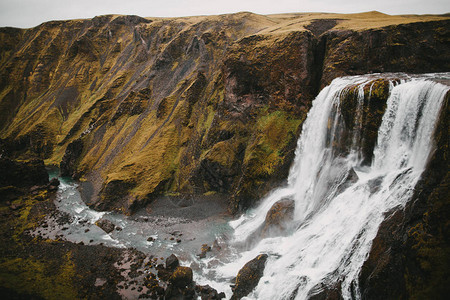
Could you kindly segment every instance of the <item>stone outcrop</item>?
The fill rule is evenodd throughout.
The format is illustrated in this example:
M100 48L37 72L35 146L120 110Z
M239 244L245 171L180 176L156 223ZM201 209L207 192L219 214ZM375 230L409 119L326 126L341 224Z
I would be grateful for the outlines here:
M99 227L104 231L109 234L110 233L115 229L115 225L110 221L102 218L103 219L98 220L95 224Z
M24 188L29 189L34 186L43 186L48 184L49 180L47 172L43 161L39 159L36 159L28 161L20 161L14 160L6 157L0 156L0 187L4 187L13 186L19 188Z
M77 163L82 153L83 148L83 144L81 140L82 139L76 139L67 146L65 153L60 164L60 172L62 176L73 176L75 172Z
M290 223L288 222L293 220L295 207L295 200L287 198L276 202L270 209L267 213L266 216L262 231L262 236L268 236L274 234L283 234L287 230L286 225Z
M252 260L246 263L240 270L237 275L234 287L233 288L233 294L231 299L235 300L240 299L246 296L257 286L260 279L263 275L264 270L268 254L261 254Z

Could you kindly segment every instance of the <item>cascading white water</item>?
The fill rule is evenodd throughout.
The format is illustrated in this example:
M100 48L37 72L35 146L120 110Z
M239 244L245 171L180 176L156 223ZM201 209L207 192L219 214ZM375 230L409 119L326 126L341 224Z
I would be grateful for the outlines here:
M393 78L403 78L400 82L392 80L390 94L380 128L371 166L361 166L363 158L358 143L362 128L361 113L364 97L364 86L383 75L354 76L335 79L331 85L322 90L315 100L306 120L297 147L295 160L290 172L287 186L277 189L260 202L259 206L231 223L235 233L230 244L241 245L253 237L263 224L267 213L274 203L287 197L295 200L294 220L288 235L263 238L241 253L236 252L234 258L229 262L214 268L213 273L216 278L232 278L245 263L261 253L269 254L264 274L256 288L249 298L260 299L305 299L318 291L320 284L326 285L340 281L344 299L360 298L357 284L359 272L370 250L371 244L386 213L397 207L403 207L411 197L414 188L425 166L433 144L432 135L442 102L449 87L427 79L433 76L428 75L424 78L395 74ZM341 130L339 109L340 99L350 86L359 85L359 89L351 149L345 156L333 149L333 143L338 136L337 131ZM350 170L355 170L358 176L350 184L347 180ZM215 284L210 281L204 281L222 290L227 284ZM439 74L449 80L450 74Z

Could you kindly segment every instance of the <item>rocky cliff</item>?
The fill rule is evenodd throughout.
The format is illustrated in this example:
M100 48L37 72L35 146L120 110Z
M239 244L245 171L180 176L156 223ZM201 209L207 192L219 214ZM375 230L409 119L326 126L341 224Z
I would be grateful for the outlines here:
M317 91L337 76L374 72L404 71L409 72L448 71L450 64L448 49L449 18L442 16L390 16L372 12L353 15L319 14L297 14L264 16L247 13L228 15L171 19L145 18L134 16L101 16L88 20L54 21L29 29L2 28L0 55L0 138L6 142L6 151L16 158L40 157L48 164L61 165L61 172L86 182L85 199L96 208L129 212L161 193L197 193L216 192L230 194L230 212L249 206L275 184L286 177L302 122Z
M248 206L286 178L303 122L315 96L321 88L339 76L378 72L437 72L450 70L450 16L391 16L371 12L362 14L293 14L264 16L247 13L229 15L167 19L130 16L101 16L88 20L54 21L29 29L0 28L0 132L2 156L19 160L40 158L48 165L60 165L62 175L73 176L81 181L85 200L97 209L131 212L161 194L189 194L222 193L229 196L229 211L235 212ZM373 246L371 254L362 271L360 284L366 298L408 298L412 296L431 298L443 294L448 273L448 256L438 254L448 252L448 102L436 138L438 147L410 205L405 212L395 212L382 226ZM373 135L384 109L386 82L374 82L373 97L381 101L371 102L364 127L366 136ZM362 147L369 160L375 139L369 138ZM343 101L344 117L352 114L352 101ZM340 293L330 292L333 298ZM386 283L393 288L386 290Z

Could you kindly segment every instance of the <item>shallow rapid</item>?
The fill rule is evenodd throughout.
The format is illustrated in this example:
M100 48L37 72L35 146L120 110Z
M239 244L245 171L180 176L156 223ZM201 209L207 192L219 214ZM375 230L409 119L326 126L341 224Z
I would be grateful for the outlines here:
M61 239L76 243L82 243L86 245L96 245L101 244L109 247L128 248L134 248L144 253L158 257L167 257L174 252L182 261L191 260L191 253L199 253L202 243L212 243L217 236L221 236L232 230L227 222L229 218L219 215L214 215L197 219L166 215L158 213L147 213L145 209L132 216L128 216L113 212L100 212L92 209L84 203L78 190L78 183L68 177L59 177L60 183L55 203L58 213L48 216L44 223L45 227L39 227L30 234L38 235L48 239ZM105 220L113 226L110 232L105 232L98 223ZM58 174L57 170L50 173L50 177L56 177Z

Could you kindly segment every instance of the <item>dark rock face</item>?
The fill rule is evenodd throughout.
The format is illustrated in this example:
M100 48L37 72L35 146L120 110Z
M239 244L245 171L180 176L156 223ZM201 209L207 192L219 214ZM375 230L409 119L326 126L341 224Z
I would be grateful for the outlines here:
M450 55L447 50L446 38L450 24L448 20L436 22L421 22L389 26L383 28L360 31L331 30L322 38L326 39L326 50L322 80L322 87L330 83L334 78L345 75L351 75L364 74L369 72L402 72L417 73L438 72L450 69Z
M60 185L60 182L58 178L52 178L49 183L48 186L48 190L51 191L55 191L57 190L59 185Z
M231 299L240 299L246 296L257 286L259 281L263 274L265 266L266 261L269 256L265 254L261 254L255 258L244 265L238 273L235 285L233 289L233 294Z
M0 159L0 187L14 186L20 188L29 188L36 185L40 186L45 185L49 183L48 175L43 161L38 159L33 160L25 162L21 162L10 159L2 156Z
M120 210L121 208L125 208L129 209L131 207L123 204L127 202L129 196L128 191L135 186L133 182L118 180L113 180L104 186L102 190L102 198L100 202L93 203L94 208L100 210Z
M289 221L293 220L295 205L295 201L292 199L283 199L276 202L267 213L262 231L262 235L264 236L272 234L276 234L283 233L286 229L286 225Z
M225 298L225 294L223 292L219 293L213 288L208 285L202 286L197 285L195 288L197 295L199 295L202 300L219 300Z
M192 269L188 267L178 266L173 273L169 279L169 282L175 286L176 287L183 288L191 284L193 280L193 274Z
M336 134L333 141L334 149L340 154L347 154L352 146L355 131L359 133L356 142L364 159L362 163L369 166L372 160L373 152L377 140L379 127L381 124L383 115L386 108L386 104L389 94L389 80L381 79L377 79L366 84L363 88L363 98L361 105L358 109L358 104L359 86L350 87L340 98L338 113L341 117Z
M66 151L62 160L60 164L60 171L62 176L72 176L76 170L77 162L80 157L83 150L83 143L81 139L77 139L67 145Z
M173 270L175 270L179 265L179 261L177 257L173 254L166 259L166 269Z
M450 233L448 223L450 212L450 205L448 196L450 191L449 152L448 129L450 125L450 109L449 104L450 94L447 94L435 134L436 150L432 156L426 169L416 187L416 192L403 211L394 211L381 225L377 235L373 242L370 254L361 271L360 282L363 299L407 299L411 298L422 299L444 299L450 291L448 283L450 264L448 253L450 248Z

